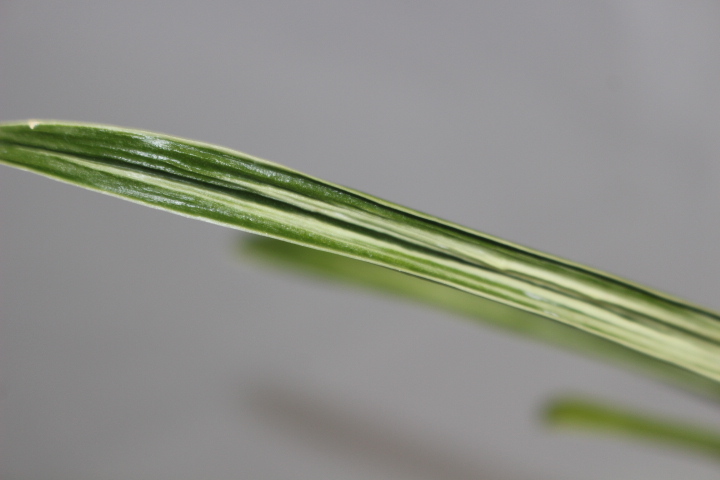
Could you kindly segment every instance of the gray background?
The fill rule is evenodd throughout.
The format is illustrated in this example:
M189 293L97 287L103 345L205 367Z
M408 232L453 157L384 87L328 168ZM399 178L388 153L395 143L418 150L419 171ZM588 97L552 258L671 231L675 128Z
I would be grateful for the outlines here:
M448 1L124 2L0 1L0 121L47 118L106 123L170 133L239 149L511 240L616 273L715 308L720 308L720 189L720 5L716 1L660 0L509 2ZM547 430L539 416L545 401L560 393L579 392L650 411L720 426L717 407L633 374L409 304L271 269L233 253L238 233L1 167L0 172L0 477L6 480L259 479L637 479L720 478L716 464L700 457L629 442Z

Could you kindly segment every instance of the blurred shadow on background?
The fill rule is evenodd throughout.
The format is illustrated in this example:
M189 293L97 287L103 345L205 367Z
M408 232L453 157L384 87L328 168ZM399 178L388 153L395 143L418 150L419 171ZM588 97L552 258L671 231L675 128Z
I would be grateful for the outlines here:
M387 420L387 416L375 415L367 410L359 412L357 407L340 402L328 402L328 395L313 396L302 390L289 388L284 382L270 383L265 381L248 390L243 400L244 406L250 409L257 418L266 423L272 424L295 439L313 446L329 456L350 458L365 467L372 466L371 471L380 470L385 478L408 478L442 480L517 480L522 477L508 474L506 470L477 460L465 458L451 452L452 448L442 445L441 440L432 441L426 433L410 432L399 423ZM541 477L534 476L532 480L540 480Z
M260 236L242 236L238 244L239 250L243 256L322 279L371 290L383 294L389 294L462 316L530 338L614 363L716 401L720 400L720 385L708 379L593 335L557 322L438 284L389 269L346 257Z
M342 256L259 236L243 236L239 244L242 255L321 279L392 295L456 314L530 338L613 362L703 395L716 401L720 399L720 386L709 380L595 336L551 320L399 272ZM496 471L487 471L474 464L444 453L441 445L429 445L374 418L360 418L355 412L326 404L301 392L294 392L278 387L262 387L250 399L251 407L266 417L280 422L299 437L314 439L320 448L342 450L374 464L383 464L420 478L468 479L472 478L507 479ZM710 455L717 457L720 445L719 433L677 421L667 420L594 400L560 397L550 403L544 414L549 425L556 428L584 430L589 433L607 433Z

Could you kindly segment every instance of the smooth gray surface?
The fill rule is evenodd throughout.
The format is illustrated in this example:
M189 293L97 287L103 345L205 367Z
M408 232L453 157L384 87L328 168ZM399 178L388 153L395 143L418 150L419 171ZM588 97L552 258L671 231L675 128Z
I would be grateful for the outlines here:
M518 242L616 273L720 309L720 190L720 5L713 1L437 2L163 2L31 1L0 1L0 121L41 118L99 122L154 130L232 147ZM3 167L0 173L0 476L4 479L366 479L718 479L717 463L677 451L545 429L538 414L547 399L570 390L720 427L717 407L619 370L398 301L312 281L233 256L236 232L139 206Z

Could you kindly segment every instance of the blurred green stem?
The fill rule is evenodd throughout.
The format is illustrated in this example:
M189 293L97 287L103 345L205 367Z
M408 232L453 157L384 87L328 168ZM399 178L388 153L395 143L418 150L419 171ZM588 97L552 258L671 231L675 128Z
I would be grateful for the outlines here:
M395 271L350 258L264 237L254 236L242 236L237 244L243 256L315 276L326 281L342 282L348 285L365 288L381 294L390 294L507 330L520 335L594 357L613 362L716 400L720 400L720 385L714 381L615 343L554 321L447 287Z
M561 398L551 403L546 412L546 418L551 426L567 429L575 429L595 433L606 433L626 436L682 448L720 458L720 433L703 427L691 425L677 421L671 421L594 401L575 398Z

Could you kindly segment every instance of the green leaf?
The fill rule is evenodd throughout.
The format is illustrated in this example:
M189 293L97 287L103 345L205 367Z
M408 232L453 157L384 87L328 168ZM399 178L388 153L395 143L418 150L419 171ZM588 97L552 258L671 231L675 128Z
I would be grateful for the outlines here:
M224 148L153 133L106 126L43 121L32 121L0 125L0 161L14 166L147 205L371 262L436 282L570 325L707 377L720 381L720 315L708 310L608 274L507 242L275 164Z
M255 236L243 236L238 242L238 249L244 257L314 276L334 285L342 284L367 289L384 294L388 294L460 316L519 335L619 365L720 402L720 383L599 337L552 320L435 283L354 259L265 237Z
M648 415L594 401L577 398L565 398L553 401L546 411L546 418L551 426L567 429L573 429L595 433L603 433L626 436L683 448L702 453L720 457L720 433L702 426L692 425L679 421L669 421L663 418Z

